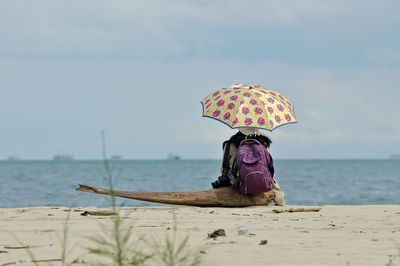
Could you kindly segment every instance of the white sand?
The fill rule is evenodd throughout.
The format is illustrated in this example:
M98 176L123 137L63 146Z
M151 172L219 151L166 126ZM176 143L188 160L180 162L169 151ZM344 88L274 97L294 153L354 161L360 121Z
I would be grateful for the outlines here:
M177 227L178 241L189 234L189 247L199 247L205 250L201 257L204 265L384 265L389 263L389 255L400 254L400 205L377 205L375 206L322 206L321 212L303 213L273 213L272 210L283 208L273 206L244 208L224 208L168 207L154 207L124 208L121 213L126 228L131 226L137 237L142 235L147 239L158 239L161 243L169 232L173 231L173 213L175 213ZM26 262L19 265L30 265L31 259L25 249L10 249L10 247L29 245L36 260L59 259L61 251L60 240L63 234L63 228L67 214L64 210L69 208L33 207L35 208L0 209L0 265L13 262ZM100 234L102 224L111 231L113 218L100 216L81 216L79 212L72 212L69 222L69 247L75 247L67 259L71 261L81 255L80 261L93 262L97 257L87 254L85 247L96 247L86 237ZM226 237L220 237L215 240L207 238L207 234L221 227L226 231ZM242 225L247 227L250 235L238 235L237 228ZM84 207L79 209L93 211L106 210L93 207ZM393 257L394 265L400 265L400 257ZM267 245L259 245L261 240L268 240ZM58 262L50 262L56 266ZM296 206L285 206L289 208Z

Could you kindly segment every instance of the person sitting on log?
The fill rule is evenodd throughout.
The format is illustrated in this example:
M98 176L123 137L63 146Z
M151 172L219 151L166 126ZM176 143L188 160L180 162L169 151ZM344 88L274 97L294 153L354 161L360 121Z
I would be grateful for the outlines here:
M239 128L239 131L237 133L230 137L230 139L223 142L223 161L221 167L221 174L215 182L211 183L213 188L217 188L227 186L235 186L238 174L234 166L236 155L240 144L243 140L248 139L254 139L263 145L264 145L267 150L269 149L272 142L268 137L260 134L260 130L256 128ZM268 169L272 177L272 190L275 190L276 194L275 200L274 200L277 205L284 205L284 194L276 180L273 178L275 170L274 171L273 160L270 156L271 161L268 165Z

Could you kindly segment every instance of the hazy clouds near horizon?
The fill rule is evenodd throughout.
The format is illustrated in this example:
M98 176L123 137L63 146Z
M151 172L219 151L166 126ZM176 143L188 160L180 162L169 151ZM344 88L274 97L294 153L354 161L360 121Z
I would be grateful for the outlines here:
M235 132L221 123L201 116L201 100L213 90L237 83L256 84L279 91L290 99L294 105L298 123L281 127L271 132L264 131L273 141L271 152L275 158L386 158L393 153L400 153L400 36L398 32L400 22L398 1L226 1L197 3L193 1L51 1L0 1L0 159L13 155L33 159L50 158L57 153L71 153L77 158L101 158L100 129L106 132L108 153L121 155L126 158L166 158L168 153L178 154L184 158L221 158L221 142Z

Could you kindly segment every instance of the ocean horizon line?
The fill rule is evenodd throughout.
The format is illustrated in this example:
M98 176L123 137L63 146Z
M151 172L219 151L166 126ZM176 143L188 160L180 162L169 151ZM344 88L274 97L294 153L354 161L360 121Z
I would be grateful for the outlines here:
M60 160L49 158L19 158L21 159L14 160L4 159L0 159L0 162L60 162L65 162L94 161L104 161L104 158L76 158L72 159ZM380 160L395 161L395 159L388 157L365 158L361 157L347 157L340 158L336 157L312 158L314 157L294 158L284 158L274 157L274 160L303 160L307 161L312 160L318 161L329 160L335 161L333 160ZM175 160L176 159L160 158L134 158L112 159L108 158L108 160L113 162L134 161L211 161L209 160L215 161L222 160L222 158L182 158Z

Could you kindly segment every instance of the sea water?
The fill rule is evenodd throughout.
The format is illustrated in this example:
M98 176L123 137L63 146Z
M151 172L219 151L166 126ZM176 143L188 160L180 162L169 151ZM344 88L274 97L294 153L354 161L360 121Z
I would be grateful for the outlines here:
M282 160L276 159L275 164L275 177L284 191L286 203L292 205L379 204L400 204L400 160ZM34 206L67 206L72 207L85 206L110 207L110 201L108 196L84 192L74 191L78 184L83 184L107 188L109 185L103 161L0 161L0 208L12 208ZM136 191L197 191L211 188L211 182L215 181L219 174L220 160L124 160L110 162L114 188L119 190ZM122 203L126 206L147 206L156 204L133 200L119 199L118 204Z

